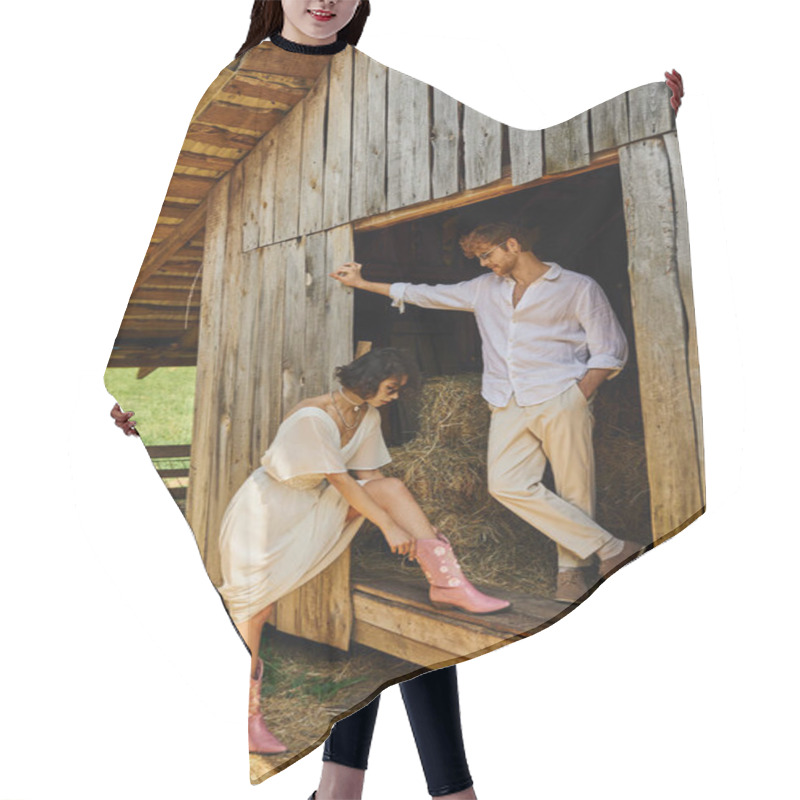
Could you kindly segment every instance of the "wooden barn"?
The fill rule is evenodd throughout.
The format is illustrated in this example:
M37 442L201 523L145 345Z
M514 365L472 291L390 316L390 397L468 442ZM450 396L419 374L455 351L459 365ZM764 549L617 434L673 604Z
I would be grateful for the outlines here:
M647 84L544 131L523 131L500 124L419 81L385 67L349 47L335 56L295 56L265 42L222 71L196 110L109 365L137 367L142 375L161 366L197 365L197 382L186 514L211 577L219 579L218 528L228 500L257 465L284 415L300 398L328 391L334 367L350 361L359 341L410 347L428 375L479 371L479 343L471 315L412 310L401 316L384 299L355 293L327 277L341 263L358 259L370 279L435 283L462 280L481 271L457 249L458 234L483 221L513 220L529 227L536 255L591 274L604 287L633 345L631 392L640 406L648 478L652 542L664 541L703 512L704 496L700 393L684 194L673 115L665 84ZM348 553L327 571L278 604L276 624L282 630L345 649L355 640L423 665L442 664L532 633L561 617L566 607L541 598L515 597L514 612L489 619L433 611L421 593L351 581Z

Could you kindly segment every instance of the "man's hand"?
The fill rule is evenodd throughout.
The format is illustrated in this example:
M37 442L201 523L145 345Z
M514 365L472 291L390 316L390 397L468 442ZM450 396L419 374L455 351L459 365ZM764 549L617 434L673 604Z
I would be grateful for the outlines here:
M587 400L591 399L597 390L613 371L609 369L600 369L594 368L588 370L582 379L577 383L578 387L584 395Z
M684 95L683 82L682 77L674 68L671 72L666 72L665 75L667 86L672 92L672 96L670 99L670 103L676 115L681 104L681 99Z
M133 420L134 412L123 412L117 402L110 413L116 424L128 436L133 435L140 436L135 427L137 423Z
M360 288L365 282L361 275L362 265L355 262L348 262L337 268L334 272L330 273L330 277L334 278L347 286L355 288Z

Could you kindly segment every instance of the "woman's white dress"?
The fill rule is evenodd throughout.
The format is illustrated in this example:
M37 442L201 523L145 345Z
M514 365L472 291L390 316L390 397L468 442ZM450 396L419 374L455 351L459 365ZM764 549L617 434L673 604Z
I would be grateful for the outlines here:
M219 542L223 583L219 590L233 619L241 623L311 579L332 563L347 547L363 521L361 517L344 524L349 504L336 488L323 479L326 474L375 469L389 463L391 459L382 436L380 414L371 406L351 440L342 448L339 427L323 409L307 407L296 411L282 423L273 442L262 458L260 467L245 481L225 510Z

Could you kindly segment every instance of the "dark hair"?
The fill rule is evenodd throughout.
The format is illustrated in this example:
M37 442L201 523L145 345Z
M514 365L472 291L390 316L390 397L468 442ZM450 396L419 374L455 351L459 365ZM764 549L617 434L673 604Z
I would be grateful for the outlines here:
M508 239L513 238L519 242L523 250L529 250L526 231L515 225L503 222L485 224L478 227L460 238L459 243L466 257L471 258L477 257L489 247L503 245L504 249L507 249L504 244Z
M414 390L419 387L420 380L419 371L414 361L406 351L393 348L381 348L369 351L349 364L338 367L335 371L335 376L343 388L351 390L364 399L372 398L377 392L382 382L393 377L407 377L407 381L402 391Z
M251 21L249 30L245 41L236 54L237 59L267 38L282 31L284 23L283 9L280 0L255 0L251 13ZM366 20L370 13L370 5L369 0L361 0L353 17L347 25L339 31L338 38L345 39L350 45L356 45L360 39Z

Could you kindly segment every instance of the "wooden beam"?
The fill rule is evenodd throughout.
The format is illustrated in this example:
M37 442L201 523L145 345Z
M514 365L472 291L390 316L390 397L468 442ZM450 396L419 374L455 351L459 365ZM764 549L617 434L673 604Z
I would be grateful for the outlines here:
M704 444L702 418L700 372L690 256L688 226L688 215L677 135L674 131L663 136L668 156L673 193L674 209L676 221L676 254L679 282L687 328L687 353L692 404L694 412L695 435L698 457L702 499L705 504Z
M230 177L226 176L212 190L207 200L209 210L204 253L202 287L202 312L200 322L192 444L192 453L186 515L197 541L201 556L205 562L209 547L209 513L212 472L211 461L216 439L214 428L217 416L217 383L219 367L219 342L221 322L219 310L222 303L223 282L228 221L228 201Z
M593 158L587 166L554 175L547 175L526 184L513 185L509 168L504 169L502 179L490 185L471 190L467 190L446 198L442 198L391 211L352 223L355 233L382 229L399 223L406 222L513 193L521 190L530 188L619 163L618 151L613 151Z
M370 623L357 619L354 624L352 637L354 642L370 647L381 652L387 653L403 660L423 666L429 666L453 660L455 654L439 648L433 645L415 640L386 630Z
M630 283L646 450L654 541L658 543L673 535L703 511L703 498L691 386L685 313L678 272L676 222L669 160L664 142L660 137L631 143L620 149L620 168L628 242Z
M169 236L161 242L146 256L134 286L134 291L143 285L145 281L173 256L196 234L204 227L206 219L206 200L203 200Z

